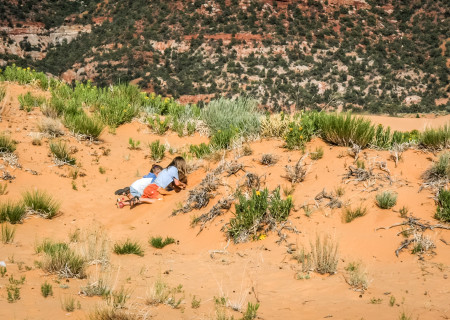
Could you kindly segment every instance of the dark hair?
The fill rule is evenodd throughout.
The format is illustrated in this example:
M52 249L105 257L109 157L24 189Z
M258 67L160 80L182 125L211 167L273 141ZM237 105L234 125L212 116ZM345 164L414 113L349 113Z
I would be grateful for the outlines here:
M154 173L155 169L156 170L162 171L164 169L159 165L153 164L155 165L152 165L150 172L153 173Z

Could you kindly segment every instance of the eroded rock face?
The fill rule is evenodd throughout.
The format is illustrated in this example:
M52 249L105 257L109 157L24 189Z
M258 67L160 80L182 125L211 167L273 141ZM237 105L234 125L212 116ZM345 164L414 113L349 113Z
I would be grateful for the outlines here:
M30 56L32 59L37 60L44 58L49 45L54 45L61 44L65 41L70 42L76 38L80 33L91 32L91 25L65 25L50 29L50 30L45 29L43 23L33 23L24 23L20 28L16 27L12 28L8 26L0 26L0 34L3 34L3 41L0 41L0 53L7 54L13 54L21 57Z

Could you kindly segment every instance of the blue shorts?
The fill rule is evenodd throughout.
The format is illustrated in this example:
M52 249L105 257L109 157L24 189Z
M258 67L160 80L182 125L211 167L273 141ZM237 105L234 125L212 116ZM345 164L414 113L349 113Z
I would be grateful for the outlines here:
M137 190L132 187L130 187L130 194L134 197L140 197L143 195L141 194L137 191Z

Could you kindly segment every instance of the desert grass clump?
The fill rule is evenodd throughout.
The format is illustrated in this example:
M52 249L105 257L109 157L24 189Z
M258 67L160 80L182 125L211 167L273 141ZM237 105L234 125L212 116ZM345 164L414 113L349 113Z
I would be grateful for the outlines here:
M161 161L164 158L165 148L166 150L165 145L161 144L159 140L156 140L149 145L151 153L151 157L153 160L157 162Z
M435 161L429 169L423 174L423 178L426 182L431 184L435 183L439 184L440 182L444 183L450 180L450 152L445 152L440 155L437 161Z
M427 149L438 150L443 149L450 148L450 124L447 124L442 127L435 129L429 128L427 129L419 135L419 145Z
M8 221L12 224L14 224L21 223L26 215L26 209L25 205L21 202L13 202L9 201L0 205L0 222Z
M326 141L333 144L341 146L352 146L353 143L363 148L373 141L375 133L375 129L370 120L365 119L361 117L354 116L350 113L342 114L331 114L321 113L317 118L317 123L321 133L322 138Z
M140 256L144 256L144 252L139 243L135 242L132 242L129 238L125 241L120 243L115 244L113 249L114 253L119 254L117 255L134 254Z
M445 222L450 222L450 191L448 190L442 189L439 191L438 200L438 206L434 217L438 220Z
M62 125L59 120L51 118L44 118L37 126L39 131L46 135L50 137L59 137L64 135L64 131Z
M1 242L5 244L12 243L14 240L16 229L15 227L11 227L6 223L2 223L1 226Z
M189 152L199 159L203 158L211 154L212 150L211 150L210 146L204 143L199 144L201 145L190 145L189 148Z
M226 129L216 131L212 136L210 142L210 146L211 144L212 148L217 150L224 149L229 149L232 145L234 138L239 135L239 131L240 130L235 127L231 127Z
M128 312L128 311L121 310L113 307L102 307L104 308L97 309L88 314L88 319L91 320L136 320L141 319L141 318Z
M266 116L261 119L260 130L260 135L267 138L274 137L285 137L287 133L291 120L290 116L282 112L281 113L271 114Z
M166 237L163 241L163 238L159 236L157 237L152 237L149 241L152 247L156 248L161 249L170 244L171 244L175 243L175 239L170 237Z
M41 293L44 298L47 298L49 296L53 296L53 290L52 285L46 282L41 285Z
M177 287L171 287L159 277L154 284L147 297L146 302L148 305L152 305L165 304L170 306L175 309L179 308L180 305L184 298L182 287L182 285L178 285ZM179 295L183 295L180 298Z
M397 199L398 195L395 193L391 191L384 191L382 192L377 194L375 198L377 206L382 209L389 209L393 207L397 203Z
M46 100L44 97L40 96L34 96L30 93L32 92L28 92L24 95L22 95L22 94L18 96L18 99L20 106L19 105L20 110L25 110L28 112L32 111L34 107L40 107Z
M99 118L94 116L90 117L85 112L81 112L76 114L67 114L64 118L64 123L67 128L73 132L76 136L80 136L82 139L93 140L97 140L100 135L103 131L105 127L104 123Z
M316 147L315 151L310 153L310 156L311 160L318 160L322 158L324 154L324 151L322 147Z
M345 277L347 283L352 287L356 289L363 290L367 290L368 286L369 283L367 274L363 269L361 262L351 262L344 268L347 272L347 277Z
M71 165L75 165L76 160L70 155L68 147L66 143L60 140L56 142L55 141L51 141L49 146L51 152L54 157L54 160L56 164L60 166L66 164Z
M40 264L41 268L46 272L53 273L65 278L86 278L86 266L87 266L85 258L78 254L65 243L54 242L46 238L41 244L36 247L36 253L44 253L44 259Z
M9 135L7 135L3 132L4 133L0 133L0 153L11 153L15 151L16 149L16 144L11 138Z
M345 223L348 223L359 217L366 215L368 209L361 206L358 207L354 209L353 209L350 207L345 208L343 212L343 219Z
M202 120L207 124L213 134L217 133L219 130L224 131L230 128L236 128L240 136L249 137L257 135L259 133L260 123L260 114L258 110L258 104L256 100L246 97L239 97L238 99L232 100L224 98L220 98L216 100L212 100L202 111L201 116Z
M239 191L237 197L239 202L235 204L235 216L230 221L226 231L229 237L233 239L235 243L246 242L250 238L254 240L260 239L262 235L265 238L265 232L275 229L277 224L287 220L293 205L292 197L288 196L285 200L281 199L280 192L279 186L270 195L267 188L261 191L253 189L251 195L248 199Z
M89 282L86 286L82 287L81 286L80 293L81 293L86 296L90 297L94 296L107 297L111 294L111 287L108 282L104 279L100 278L98 280L91 282Z
M32 191L28 191L23 194L23 199L24 203L30 211L38 214L47 219L51 219L56 216L59 212L60 207L61 203L57 201L50 195L47 192L39 190L34 190Z
M321 274L332 274L336 273L337 269L338 259L338 245L332 240L325 236L321 239L320 235L316 235L316 240L314 244L311 243L311 255L315 271Z

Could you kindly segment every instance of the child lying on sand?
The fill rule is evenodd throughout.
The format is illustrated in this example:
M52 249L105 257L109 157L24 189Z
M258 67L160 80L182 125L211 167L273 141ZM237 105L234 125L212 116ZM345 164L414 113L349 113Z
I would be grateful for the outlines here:
M186 174L186 163L183 157L178 156L164 169L160 172L154 182L148 185L144 190L141 197L138 199L134 198L129 201L124 201L122 206L118 206L123 208L123 205L130 205L130 208L139 203L154 203L157 199L161 200L161 192L168 187L178 192L182 189L185 189L187 181ZM185 182L179 181L181 180Z
M118 207L121 208L126 205L131 205L135 202L138 202L138 200L143 194L145 188L152 183L154 183L156 179L158 174L162 171L162 167L158 165L153 165L149 173L142 178L136 181L129 187L117 190L115 194L121 195L119 194L125 195L129 199L125 200L124 198L118 199L117 204Z

